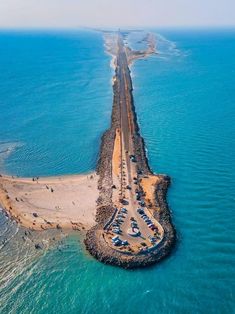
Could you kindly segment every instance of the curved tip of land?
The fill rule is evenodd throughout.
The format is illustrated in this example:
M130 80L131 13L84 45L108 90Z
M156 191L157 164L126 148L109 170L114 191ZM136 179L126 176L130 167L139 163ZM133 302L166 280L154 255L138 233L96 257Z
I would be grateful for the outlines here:
M92 227L86 234L85 245L88 250L95 258L104 263L129 269L140 268L152 265L167 257L170 253L175 243L175 230L172 224L168 206L167 207L166 196L167 190L170 183L169 177L164 175L157 176L159 180L154 186L155 203L152 212L152 220L156 220L157 222L160 233L157 243L151 243L144 245L144 239L139 238L140 240L138 245L138 241L132 245L128 245L128 249L125 246L115 247L111 240L113 235L108 228L116 213L116 208L109 206L100 207L97 213L97 225ZM160 230L159 226L161 226L163 230Z
M7 176L1 175L0 180L0 204L19 224L26 228L33 230L62 229L71 230L87 230L95 225L96 203L99 193L97 188L98 176L94 173L84 175L78 175L50 177L21 178L14 176Z

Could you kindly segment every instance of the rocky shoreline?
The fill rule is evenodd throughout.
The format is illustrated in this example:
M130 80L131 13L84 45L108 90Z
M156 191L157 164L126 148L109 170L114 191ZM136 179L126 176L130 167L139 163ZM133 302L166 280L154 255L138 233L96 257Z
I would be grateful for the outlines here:
M171 219L170 210L167 203L166 196L168 188L170 184L170 177L163 175L156 175L160 179L155 187L155 202L154 207L158 207L160 210L154 210L154 216L160 223L164 230L164 237L157 248L144 254L131 254L120 252L111 247L105 240L103 235L104 227L114 214L115 209L112 203L112 157L114 145L116 128L120 128L119 89L119 84L117 68L116 67L113 88L113 102L111 122L111 127L102 135L99 160L97 166L97 173L99 176L98 188L100 193L97 203L96 221L97 225L91 228L87 233L84 242L86 247L90 254L103 263L122 267L128 269L143 267L153 264L168 256L175 243L176 233ZM142 170L143 175L154 175L150 168L146 154L144 139L140 135L134 103L132 91L133 90L131 77L129 69L129 74L127 78L129 93L131 97L131 113L133 117L135 134L133 139L138 167Z
M84 241L87 249L91 255L101 262L115 266L119 266L128 269L140 268L152 265L167 257L175 244L176 233L171 221L170 213L166 199L167 190L170 182L169 177L163 176L161 185L156 187L156 200L161 206L161 213L155 216L163 226L165 233L164 238L156 250L140 255L123 254L114 249L109 246L102 235L102 231L106 222L111 216L114 210L111 206L103 207L101 212L97 211L97 218L98 224L89 230Z

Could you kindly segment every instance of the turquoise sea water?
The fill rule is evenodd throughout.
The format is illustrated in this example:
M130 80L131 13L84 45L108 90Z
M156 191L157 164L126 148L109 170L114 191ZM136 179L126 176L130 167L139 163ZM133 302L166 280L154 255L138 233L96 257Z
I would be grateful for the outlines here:
M0 104L1 108L0 123L0 152L1 144L6 148L7 141L9 149L15 151L5 161L3 169L9 173L25 176L42 175L50 175L87 172L95 168L100 140L103 130L108 127L111 112L112 92L110 85L112 71L109 65L110 58L104 51L102 36L93 32L47 33L33 33L25 32L17 33L1 32L0 37L0 44L1 48L0 57Z
M85 252L82 244L75 235L69 238L60 249L53 249L30 263L14 270L8 280L0 289L2 313L195 313L234 313L235 240L235 123L235 31L158 31L154 30L158 38L159 55L136 62L132 68L136 108L142 134L146 142L150 165L155 172L166 173L172 177L172 183L168 197L178 235L177 246L169 258L157 265L147 269L130 271L103 265L92 258ZM110 58L103 52L102 34L89 32L67 33L0 33L0 56L0 142L2 159L1 166L5 172L23 175L46 175L89 171L95 168L101 135L109 123L112 101ZM134 42L139 35L130 37L132 46L140 44Z

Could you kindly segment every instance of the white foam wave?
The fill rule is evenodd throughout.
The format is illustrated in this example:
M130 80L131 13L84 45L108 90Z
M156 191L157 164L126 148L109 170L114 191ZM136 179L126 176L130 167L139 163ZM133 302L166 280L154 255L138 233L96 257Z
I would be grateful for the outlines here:
M6 142L0 142L0 167L3 168L4 161L13 153L19 148L23 146L23 143L19 142L8 142L4 141Z
M7 216L4 211L0 206L0 250L17 234L19 229L17 223L16 225L15 221L10 220L8 216Z
M177 44L173 41L169 40L162 35L158 33L156 34L157 42L157 51L159 54L159 55L161 58L173 56L180 57L184 57L188 55L188 52L186 51L180 50L177 46Z

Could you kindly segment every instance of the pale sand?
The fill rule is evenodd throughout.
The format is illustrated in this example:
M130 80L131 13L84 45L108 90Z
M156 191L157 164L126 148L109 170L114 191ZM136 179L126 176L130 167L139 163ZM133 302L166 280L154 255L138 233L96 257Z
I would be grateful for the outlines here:
M114 146L113 152L112 165L114 175L118 176L120 172L121 156L120 148L121 146L120 130L118 129L116 129L116 132Z
M120 181L121 161L121 141L120 130L118 127L116 130L114 145L112 159L112 177L113 183L116 187L116 189L113 189L112 194L112 198L114 206L118 206L120 202L119 199L120 201L121 194L120 196L121 186Z
M97 187L98 176L94 173L86 175L77 175L39 178L39 181L32 181L32 178L14 178L6 176L0 177L0 204L12 217L25 227L37 230L53 228L78 229L88 229L95 224L96 207L96 203L99 193Z
M147 202L147 203L151 204L155 204L155 194L156 184L160 182L162 180L156 175L149 175L148 177L144 178L142 178L141 183L142 188L144 193L145 193L145 198ZM156 210L158 210L160 209L155 207Z

